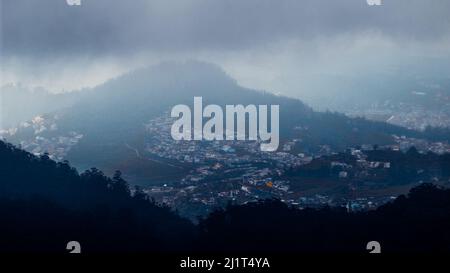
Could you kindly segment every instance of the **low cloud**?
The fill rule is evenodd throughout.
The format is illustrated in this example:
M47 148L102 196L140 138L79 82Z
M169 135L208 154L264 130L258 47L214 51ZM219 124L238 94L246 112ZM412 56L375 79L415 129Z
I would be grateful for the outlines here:
M365 0L215 0L185 0L181 1L149 0L82 0L82 6L68 6L65 0L1 0L1 49L3 82L23 82L33 85L41 85L54 91L73 89L94 85L130 69L168 59L197 59L213 62L223 67L242 84L271 90L296 93L295 77L304 79L315 72L346 73L355 68L362 69L372 64L374 69L383 69L383 61L401 60L412 56L448 57L450 30L450 0L384 0L382 6L368 6Z

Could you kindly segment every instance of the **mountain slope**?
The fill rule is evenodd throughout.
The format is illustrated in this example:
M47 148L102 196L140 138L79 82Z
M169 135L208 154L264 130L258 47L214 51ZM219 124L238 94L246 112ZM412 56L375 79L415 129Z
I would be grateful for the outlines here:
M301 139L294 151L317 152L325 145L334 150L340 150L362 144L375 144L384 145L393 143L392 134L416 136L420 133L379 122L371 122L364 119L352 119L340 114L315 112L299 100L274 95L266 92L253 90L240 86L219 68L211 64L191 61L184 63L166 63L134 71L86 91L83 97L74 106L57 112L57 118L53 121L55 130L47 130L39 135L49 139L72 134L82 136L63 156L78 167L98 166L110 175L115 168L123 170L125 177L135 184L151 180L157 180L161 177L176 179L187 173L192 166L179 166L156 160L150 160L138 157L136 152L145 150L145 139L148 135L144 125L153 118L168 115L172 107L178 104L192 105L194 96L203 96L203 105L212 104L224 105L231 104L280 105L280 137L282 142L294 138ZM25 138L34 138L37 133L30 132L26 134L20 132L7 139L17 144Z

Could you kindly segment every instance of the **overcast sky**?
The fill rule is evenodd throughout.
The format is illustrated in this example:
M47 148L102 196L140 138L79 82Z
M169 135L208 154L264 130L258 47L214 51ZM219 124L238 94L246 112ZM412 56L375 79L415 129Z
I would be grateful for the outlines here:
M213 62L221 66L242 85L301 97L308 90L298 80L308 82L313 74L344 74L357 69L369 69L384 70L388 64L421 57L448 58L450 49L450 0L384 0L382 6L368 6L365 0L170 0L82 0L82 6L68 6L65 0L1 0L1 31L2 83L19 82L34 86L42 86L56 92L94 85L133 68L170 59L198 59Z

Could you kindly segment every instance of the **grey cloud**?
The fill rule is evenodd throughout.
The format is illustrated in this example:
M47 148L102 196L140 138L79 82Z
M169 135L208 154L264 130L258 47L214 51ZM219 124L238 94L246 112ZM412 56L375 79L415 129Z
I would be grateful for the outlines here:
M417 41L432 41L450 35L450 0L384 0L384 5L380 7L369 7L364 0L217 0L152 1L138 0L82 0L82 6L76 7L67 5L65 0L2 0L1 22L2 46L2 55L38 58L44 56L68 57L80 54L97 56L102 55L121 55L150 50L157 51L222 50L250 49L254 47L288 39L307 39L317 36L332 36L342 34L359 33L374 29L394 39Z

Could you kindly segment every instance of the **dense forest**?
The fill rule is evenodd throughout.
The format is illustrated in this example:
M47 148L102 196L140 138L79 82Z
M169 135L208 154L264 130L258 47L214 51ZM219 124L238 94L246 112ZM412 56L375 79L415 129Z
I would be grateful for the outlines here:
M344 208L300 209L289 207L278 200L268 200L242 205L229 205L225 210L218 210L200 221L196 225L180 217L168 207L155 203L138 188L131 189L119 171L111 178L106 177L101 171L95 168L80 174L66 162L54 162L46 156L37 157L0 140L0 252L67 252L65 248L68 241L76 240L82 244L84 253L108 252L156 252L160 253L177 252L260 252L264 253L297 252L367 252L366 243L374 240L380 242L384 252L450 252L450 190L426 183L412 189L408 195L399 197L394 201L371 212L348 213Z

